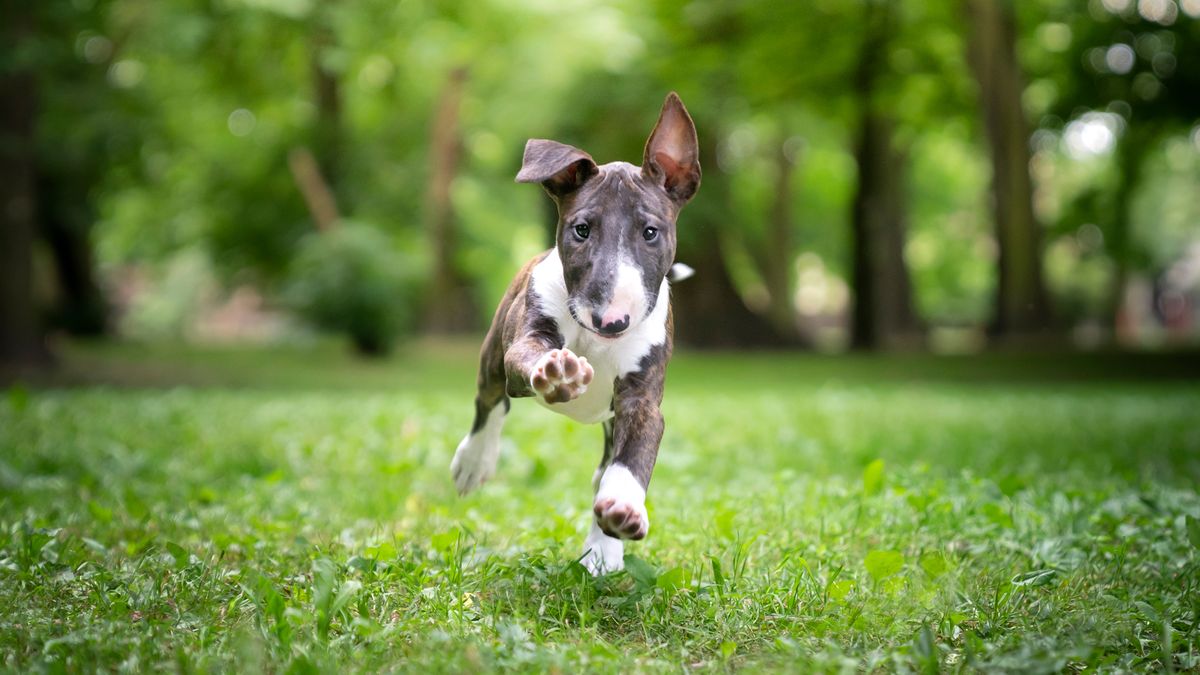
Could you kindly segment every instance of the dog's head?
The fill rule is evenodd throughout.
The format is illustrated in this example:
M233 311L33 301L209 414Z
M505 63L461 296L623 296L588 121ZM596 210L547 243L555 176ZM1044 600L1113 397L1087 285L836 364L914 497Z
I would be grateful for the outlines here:
M575 147L548 140L528 140L517 182L540 182L558 205L559 216L556 239L573 316L584 327L604 337L618 337L644 319L657 304L660 287L673 262L676 250L676 219L679 211L691 198L700 184L701 175L695 126L678 95L668 94L658 121L647 142L641 168L621 161L597 166L591 156Z

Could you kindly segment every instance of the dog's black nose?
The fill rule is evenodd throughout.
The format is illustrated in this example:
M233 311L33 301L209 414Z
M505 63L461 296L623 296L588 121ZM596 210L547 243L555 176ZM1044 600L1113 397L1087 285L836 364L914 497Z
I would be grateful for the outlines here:
M592 314L592 323L597 332L603 335L617 335L629 327L629 315L624 315L623 319L604 323L601 315L594 312Z

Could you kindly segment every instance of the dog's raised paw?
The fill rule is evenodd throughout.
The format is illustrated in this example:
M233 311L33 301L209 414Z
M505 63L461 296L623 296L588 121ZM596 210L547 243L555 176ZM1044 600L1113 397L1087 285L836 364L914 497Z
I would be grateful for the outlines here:
M594 377L594 369L585 357L579 356L567 348L550 350L539 359L532 371L530 383L534 391L548 403L560 403L572 400L583 394Z

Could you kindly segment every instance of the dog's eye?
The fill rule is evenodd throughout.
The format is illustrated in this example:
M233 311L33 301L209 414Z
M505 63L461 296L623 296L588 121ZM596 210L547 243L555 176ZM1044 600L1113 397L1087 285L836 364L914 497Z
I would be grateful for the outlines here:
M574 226L574 232L576 236L580 239L587 239L590 233L590 227L587 223L582 223Z
M657 238L658 234L658 229L653 227L646 227L643 231L643 235L644 239L648 242L653 241Z

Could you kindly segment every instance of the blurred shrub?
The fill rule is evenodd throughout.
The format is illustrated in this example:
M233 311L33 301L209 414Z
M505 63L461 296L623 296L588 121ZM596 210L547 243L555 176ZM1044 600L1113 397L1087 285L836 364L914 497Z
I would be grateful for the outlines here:
M389 352L398 338L413 331L418 297L419 273L386 236L371 226L344 222L338 229L305 237L292 264L284 294L286 302L302 318L321 330L346 334L360 353L367 355L382 355Z

